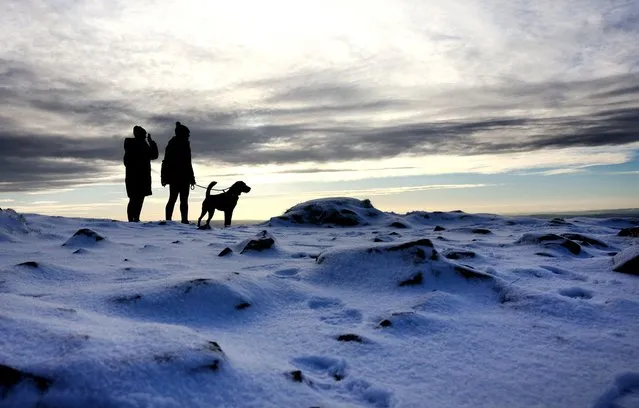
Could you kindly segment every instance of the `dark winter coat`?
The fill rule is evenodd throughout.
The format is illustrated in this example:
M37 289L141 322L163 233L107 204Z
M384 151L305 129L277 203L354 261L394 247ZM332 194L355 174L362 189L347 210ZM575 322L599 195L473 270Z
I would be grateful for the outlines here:
M151 160L157 159L159 154L157 145L154 141L150 140L148 144L144 138L125 138L124 145L125 152L123 160L126 168L126 179L125 179L127 194L129 198L134 197L144 197L152 194L151 185Z
M195 184L194 172L191 161L191 152L190 143L188 137L182 135L175 136L168 142L162 164L161 174L162 184L174 184L191 185Z

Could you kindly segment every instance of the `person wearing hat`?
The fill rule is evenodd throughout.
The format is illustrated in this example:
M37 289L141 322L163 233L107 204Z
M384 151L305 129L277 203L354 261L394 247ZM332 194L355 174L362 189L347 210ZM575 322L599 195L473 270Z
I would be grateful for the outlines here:
M156 143L151 139L151 135L147 133L145 129L136 125L133 129L134 138L126 138L124 141L124 148L125 152L123 160L126 170L125 182L127 194L129 201L127 208L127 216L129 222L139 222L142 208L145 197L152 194L151 185L151 166L150 162L158 158L158 148Z
M171 138L166 147L161 172L161 182L162 186L169 185L169 198L165 210L165 219L168 221L172 219L173 210L178 197L180 198L180 211L182 223L188 224L188 200L190 188L196 184L195 180L194 173L191 161L190 134L190 130L178 121L175 128L175 136Z

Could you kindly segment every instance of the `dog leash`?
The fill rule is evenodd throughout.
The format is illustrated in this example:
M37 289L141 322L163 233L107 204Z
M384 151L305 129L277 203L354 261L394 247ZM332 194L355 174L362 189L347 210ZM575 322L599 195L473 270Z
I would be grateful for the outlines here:
M225 192L230 188L222 189L217 189L213 188L210 190L214 191L218 191ZM195 184L193 185L206 190L209 187L205 187L198 184ZM194 188L191 189L194 190Z

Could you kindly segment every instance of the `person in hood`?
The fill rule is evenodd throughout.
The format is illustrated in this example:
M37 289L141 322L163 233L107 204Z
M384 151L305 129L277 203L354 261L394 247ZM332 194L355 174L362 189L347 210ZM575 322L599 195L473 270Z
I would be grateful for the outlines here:
M151 139L151 135L147 133L145 129L139 126L134 126L133 131L134 138L126 138L124 142L124 148L125 152L123 160L126 170L126 174L125 181L127 194L129 201L127 208L128 222L139 222L142 208L145 197L152 194L151 185L151 161L158 158L158 148L156 143Z
M172 218L173 210L178 197L180 198L180 211L182 223L188 224L188 200L190 188L196 185L191 159L190 136L190 130L178 121L175 128L175 135L167 144L161 170L161 182L163 186L169 185L169 198L165 210L165 219L169 222Z

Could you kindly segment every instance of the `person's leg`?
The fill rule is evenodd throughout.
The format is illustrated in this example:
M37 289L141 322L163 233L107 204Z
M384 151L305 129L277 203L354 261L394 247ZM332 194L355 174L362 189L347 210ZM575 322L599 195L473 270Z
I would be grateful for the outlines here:
M135 220L135 209L136 205L135 202L135 198L131 197L129 197L129 201L127 207L127 217L129 222L134 222Z
M178 185L173 184L169 184L169 193L170 193L168 201L165 208L165 218L167 221L172 219L172 215L177 198L179 194L179 189Z
M181 219L182 223L188 223L188 200L190 189L190 185L186 184L186 185L182 186L179 193L180 197L180 207Z
M143 196L141 197L140 197L137 203L136 212L136 216L135 221L140 221L140 217L145 197Z
M142 204L144 200L144 197L139 197L135 196L129 198L129 202L127 206L127 214L129 222L135 222L139 221L140 211L141 213Z

